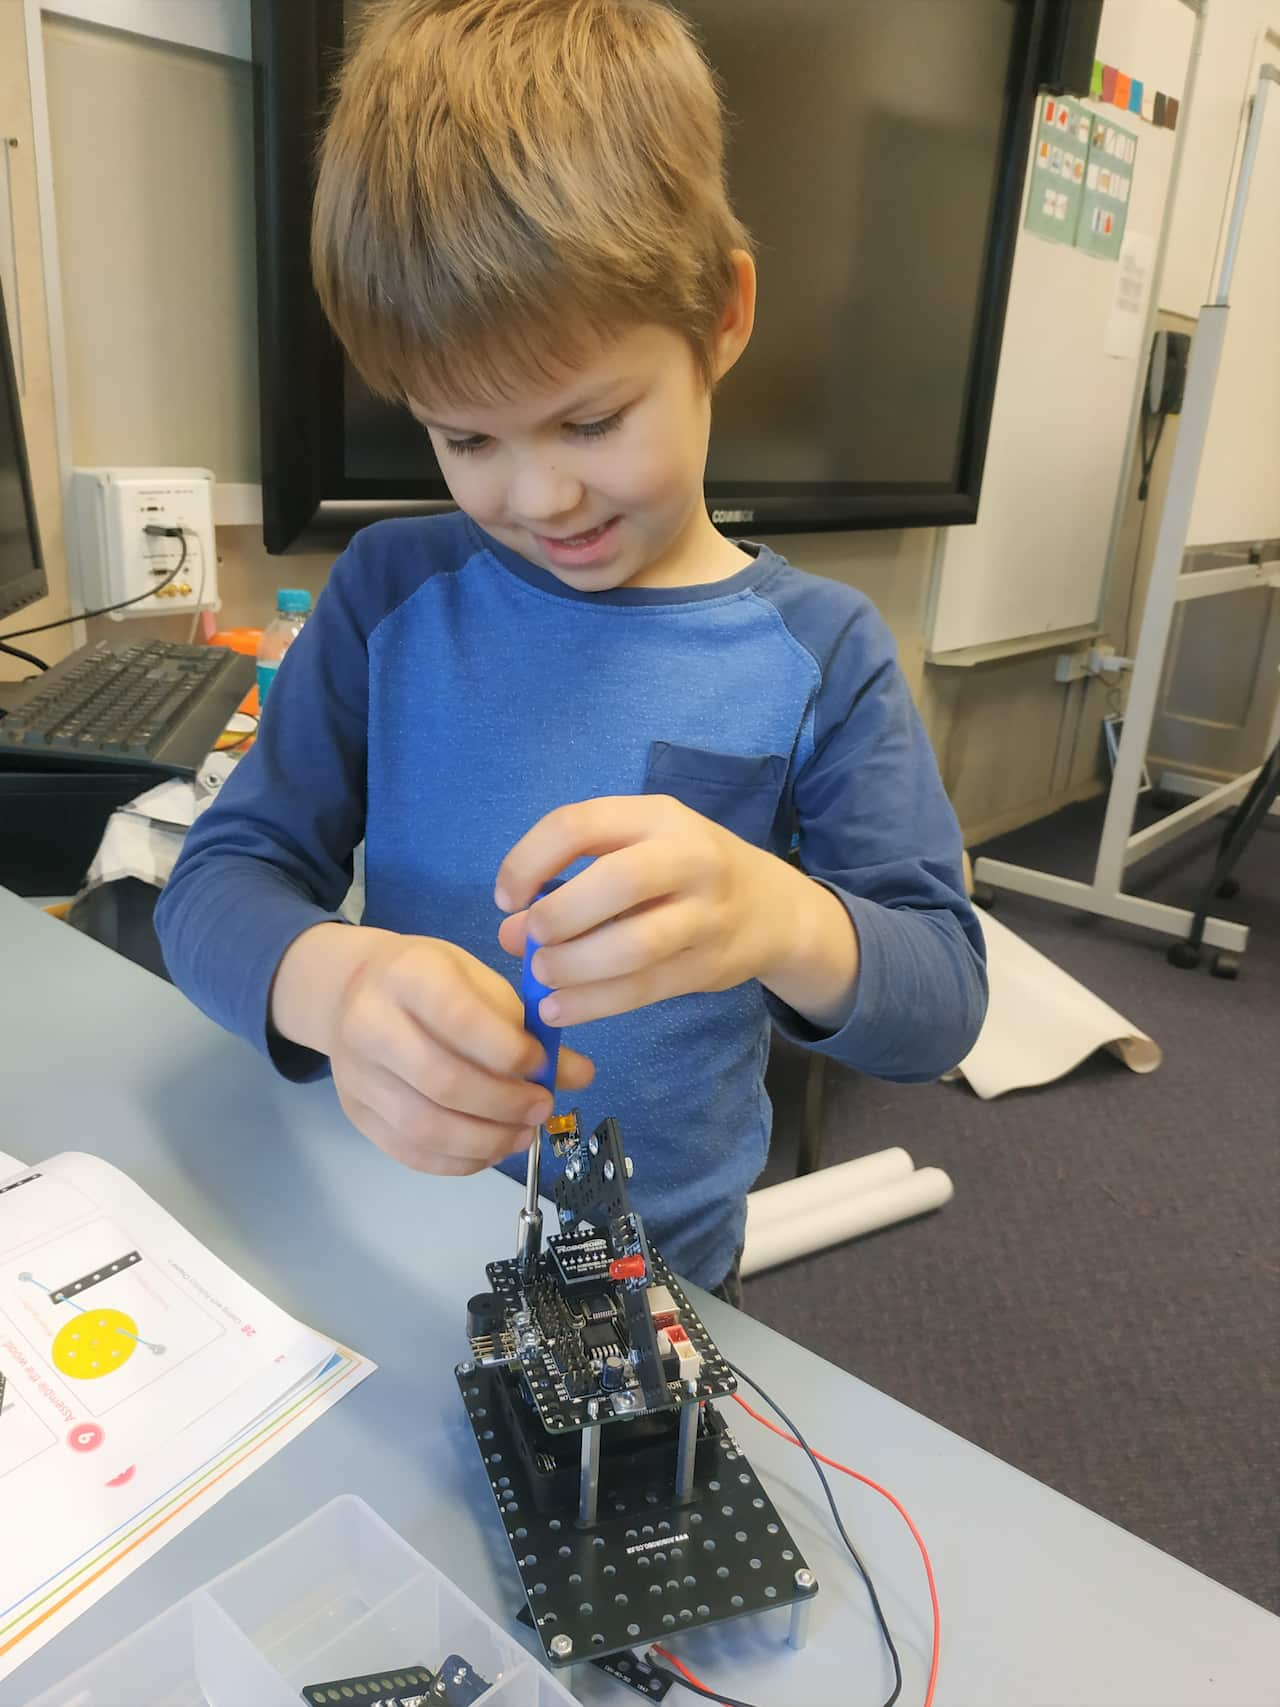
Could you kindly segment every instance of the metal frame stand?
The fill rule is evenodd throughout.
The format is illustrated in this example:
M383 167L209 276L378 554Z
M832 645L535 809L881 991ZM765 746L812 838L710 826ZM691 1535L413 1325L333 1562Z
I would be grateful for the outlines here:
M1219 281L1214 299L1202 309L1190 356L1183 409L1154 556L1123 727L1093 879L1090 884L984 857L975 862L976 882L1022 893L1187 941L1197 927L1204 944L1239 954L1247 947L1248 927L1218 917L1204 917L1124 892L1125 869L1248 795L1260 776L1257 770L1215 787L1155 824L1134 834L1133 819L1158 698L1174 609L1181 602L1261 585L1280 586L1280 564L1252 564L1188 574L1183 571L1191 511L1228 321L1230 286L1270 85L1280 81L1280 69L1268 63L1260 69L1231 208ZM1269 746L1280 737L1280 706Z
M1247 795L1234 812L1220 840L1213 870L1206 883L1186 941L1175 943L1168 952L1172 964L1190 970L1199 964L1204 930L1210 905L1215 895L1232 896L1238 887L1231 873L1252 837L1280 797L1280 744L1274 744L1268 758L1258 770ZM1234 976L1234 965L1223 965L1220 955L1216 968L1220 975Z
M1218 785L1202 776L1171 770L1162 770L1159 776L1157 785L1161 794L1173 794L1193 798L1200 798L1212 792ZM1280 818L1280 801L1271 806L1271 814Z

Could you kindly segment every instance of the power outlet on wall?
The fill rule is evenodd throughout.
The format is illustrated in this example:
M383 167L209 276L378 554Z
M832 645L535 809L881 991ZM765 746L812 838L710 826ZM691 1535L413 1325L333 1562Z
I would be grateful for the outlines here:
M1055 681L1066 684L1092 677L1100 677L1112 683L1118 678L1119 673L1132 668L1132 659L1119 656L1114 645L1103 642L1082 651L1058 654L1055 661Z
M1055 662L1055 680L1060 683L1067 684L1083 679L1091 674L1088 661L1088 654L1084 652L1058 653Z
M175 615L220 607L212 510L213 474L204 469L94 468L73 470L76 556L82 607L88 611L131 600L127 608L109 613L115 621L141 615ZM181 537L146 532L149 527L183 529Z

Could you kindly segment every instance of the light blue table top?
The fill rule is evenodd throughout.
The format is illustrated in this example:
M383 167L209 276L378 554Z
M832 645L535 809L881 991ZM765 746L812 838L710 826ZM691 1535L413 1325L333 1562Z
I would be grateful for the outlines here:
M302 1321L371 1355L381 1369L0 1685L0 1707L19 1704L342 1491L361 1495L495 1618L509 1622L521 1603L520 1588L454 1383L453 1366L465 1353L465 1299L484 1287L484 1262L513 1250L520 1191L499 1175L443 1181L405 1172L346 1123L330 1085L287 1086L247 1046L217 1030L170 987L0 890L0 1147L31 1163L72 1147L96 1153L123 1169L231 1265ZM726 1353L780 1399L815 1446L890 1487L912 1514L932 1552L942 1609L943 1643L936 1707L1276 1707L1280 1700L1280 1620L746 1317L707 1299L704 1314ZM892 1677L864 1592L841 1548L806 1460L730 1405L732 1425L822 1582L805 1651L789 1650L785 1612L683 1637L677 1651L707 1680L762 1707L880 1707ZM918 1553L902 1522L880 1497L835 1475L846 1522L874 1577L904 1663L903 1707L921 1703L928 1663L930 1606ZM569 1674L582 1700L623 1705L632 1696L584 1667Z

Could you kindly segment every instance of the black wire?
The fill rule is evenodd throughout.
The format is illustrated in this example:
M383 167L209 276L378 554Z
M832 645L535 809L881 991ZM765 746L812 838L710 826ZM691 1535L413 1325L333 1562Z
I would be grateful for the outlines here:
M50 666L47 662L20 648L12 646L0 641L0 652L32 665L41 671L48 671Z
M103 615L126 607L151 597L174 580L184 567L188 553L186 530L181 527L164 527L149 523L142 531L153 536L177 537L181 542L181 549L177 565L170 573L144 592L113 604L74 614L42 624L0 635L0 645L5 645L9 641Z
M663 1665L657 1660L650 1658L648 1663L653 1671L662 1677L703 1698L722 1705L720 1707L752 1707L752 1705L721 1692L708 1689L696 1684L676 1670Z
M746 1373L726 1359L728 1368L763 1400L782 1422L807 1456L821 1484L833 1517L836 1528L866 1587L879 1628L893 1664L894 1686L883 1707L894 1707L900 1696L903 1680L900 1659L872 1580L845 1527L838 1506L822 1465L798 1428L777 1403ZM652 1661L654 1669L663 1676L702 1697L732 1707L751 1707L747 1704L728 1696L696 1685L676 1671Z
M1151 474L1164 430L1167 414L1163 410L1159 415L1154 439L1148 450L1146 428L1147 412L1144 411L1140 421L1140 436L1142 453L1141 464L1141 477L1137 494L1139 502L1145 502L1148 498Z
M746 1383L774 1412L797 1441L809 1460L822 1486L838 1532L867 1590L878 1625L892 1661L894 1672L894 1687L883 1707L893 1707L900 1695L903 1681L900 1660L873 1582L844 1525L837 1503L822 1465L794 1422L786 1415L779 1404L742 1370L729 1362L728 1366L738 1379Z

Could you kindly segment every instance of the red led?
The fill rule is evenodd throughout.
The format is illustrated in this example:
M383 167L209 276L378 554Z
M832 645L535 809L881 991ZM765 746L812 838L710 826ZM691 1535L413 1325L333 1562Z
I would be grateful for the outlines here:
M640 1279L645 1278L646 1268L644 1259L640 1254L610 1260L609 1269L610 1277L615 1280Z

